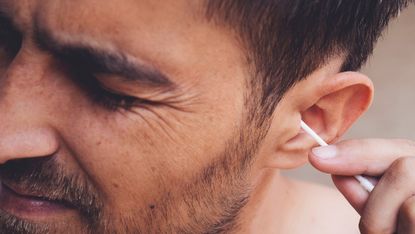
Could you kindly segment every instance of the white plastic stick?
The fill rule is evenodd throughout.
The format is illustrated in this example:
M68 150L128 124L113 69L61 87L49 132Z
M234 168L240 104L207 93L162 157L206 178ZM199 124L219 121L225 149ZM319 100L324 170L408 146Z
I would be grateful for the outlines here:
M303 121L301 119L301 128L307 133L314 139L315 139L320 146L328 146L328 144L314 131ZM366 178L360 175L353 176L357 179L356 180L360 183L362 187L370 193L374 189L374 185Z

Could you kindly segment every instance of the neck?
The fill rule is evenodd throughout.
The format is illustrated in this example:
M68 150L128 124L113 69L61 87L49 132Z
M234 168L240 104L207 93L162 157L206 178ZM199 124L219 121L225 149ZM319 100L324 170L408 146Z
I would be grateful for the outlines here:
M299 197L295 186L288 180L280 175L277 169L264 169L254 185L252 194L248 203L241 212L239 219L241 229L248 233L258 233L259 229L263 233L281 233L296 220L298 212L301 206Z

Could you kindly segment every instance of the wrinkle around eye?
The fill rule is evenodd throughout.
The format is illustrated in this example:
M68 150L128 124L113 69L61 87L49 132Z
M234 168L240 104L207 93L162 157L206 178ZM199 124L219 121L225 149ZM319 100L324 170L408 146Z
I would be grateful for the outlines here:
M161 111L167 113L171 113L176 112L179 114L191 114L196 112L191 108L195 105L194 98L183 98L180 96L171 96L161 97L156 94L149 96L145 96L144 98L140 97L139 98L144 100L145 103L137 105L137 108L133 108L130 112L137 113L141 109L153 114L159 118L164 117L156 112Z
M152 134L157 136L157 139L164 139L168 140L172 142L178 142L180 139L178 132L179 129L183 128L186 124L186 122L181 120L186 119L183 115L188 113L179 112L175 109L172 109L168 107L156 107L148 105L142 105L142 106L126 111L120 111L120 113L123 117L124 120L127 119L129 120L127 125L131 126L135 126L139 128L145 132L150 131Z
M127 111L120 111L121 116L133 123L137 123L142 122L154 133L160 136L165 136L171 141L175 142L180 140L181 138L178 133L182 129L188 127L192 124L192 119L195 119L198 115L198 107L201 102L199 102L197 97L188 95L184 96L176 95L178 96L170 95L160 100L160 97L154 97L154 99L159 99L151 104L139 105Z
M98 76L97 79L103 86L111 90L120 94L129 96L134 97L142 101L143 105L151 107L164 108L170 108L170 109L182 112L192 112L192 108L200 103L198 99L198 95L193 94L189 89L176 89L172 90L168 89L153 87L148 87L133 83L129 82L123 82L123 78L117 78L105 76ZM142 107L141 105L137 105L138 107Z

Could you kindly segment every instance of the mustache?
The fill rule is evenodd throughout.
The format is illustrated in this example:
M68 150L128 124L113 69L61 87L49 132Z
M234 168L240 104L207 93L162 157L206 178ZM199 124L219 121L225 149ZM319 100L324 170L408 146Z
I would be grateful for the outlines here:
M47 200L59 202L78 210L83 218L88 224L93 225L98 223L102 214L103 203L98 191L94 186L90 179L80 173L72 174L66 172L63 166L59 165L53 156L42 158L31 158L8 161L4 164L0 165L0 180L6 185L14 185L29 194L35 194Z

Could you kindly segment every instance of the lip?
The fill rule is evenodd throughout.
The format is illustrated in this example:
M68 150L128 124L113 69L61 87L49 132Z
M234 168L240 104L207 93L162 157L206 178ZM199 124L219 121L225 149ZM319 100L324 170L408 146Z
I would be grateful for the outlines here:
M70 207L62 201L55 201L41 196L36 194L32 194L28 193L23 190L17 187L12 187L1 182L0 193L0 209L6 212L19 217L26 218L33 218L38 219L38 218L54 216L69 212L74 210Z

